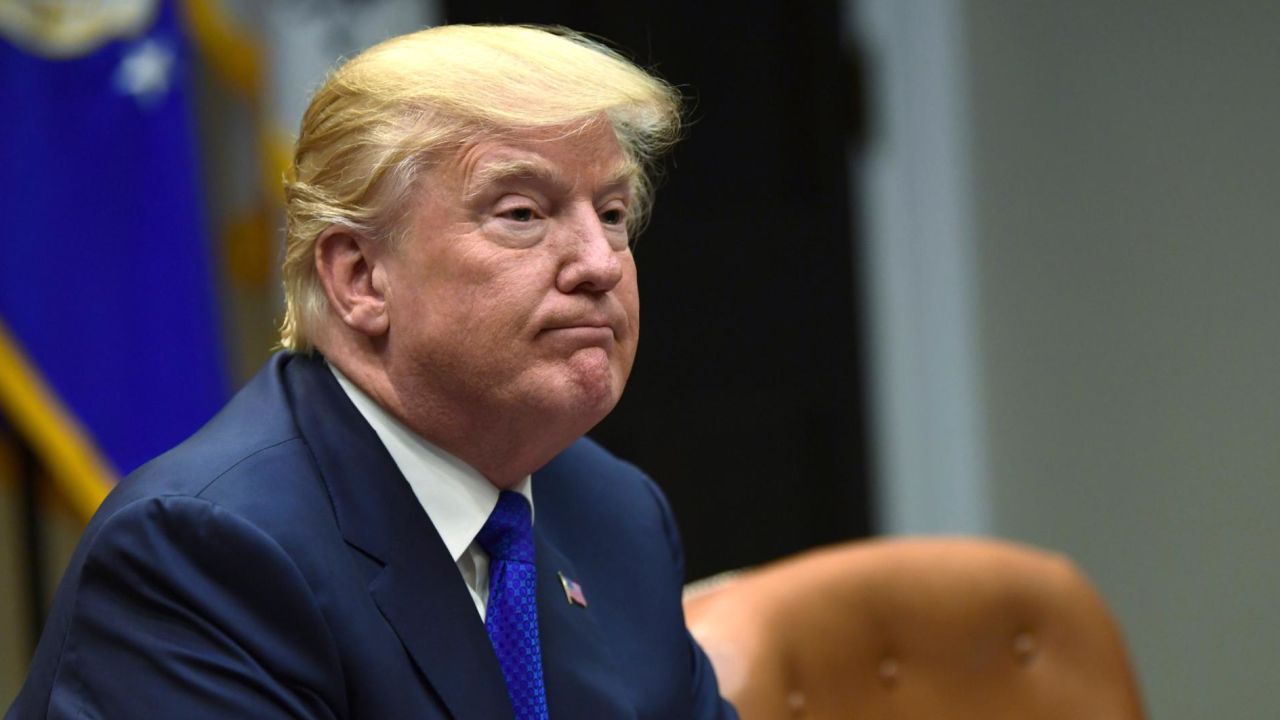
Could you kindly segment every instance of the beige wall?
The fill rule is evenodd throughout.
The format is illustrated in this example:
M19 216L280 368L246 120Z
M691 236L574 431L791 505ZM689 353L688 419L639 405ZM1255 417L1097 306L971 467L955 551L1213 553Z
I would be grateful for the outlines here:
M1159 2L974 0L966 3L977 293L991 530L1069 552L1095 577L1126 627L1155 719L1266 718L1280 716L1280 626L1273 613L1280 605L1280 521L1280 116L1280 4L1248 0Z
M872 124L869 148L859 156L871 375L881 529L890 533L980 532L1019 539L1067 552L1096 580L1127 632L1153 719L1174 720L1280 717L1280 626L1271 616L1280 603L1280 521L1280 129L1280 4L1255 0L847 0L850 37L869 60Z

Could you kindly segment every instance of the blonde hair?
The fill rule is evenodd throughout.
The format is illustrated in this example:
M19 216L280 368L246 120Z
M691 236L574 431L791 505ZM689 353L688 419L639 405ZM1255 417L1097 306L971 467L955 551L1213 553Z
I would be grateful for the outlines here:
M679 131L679 95L670 85L644 71L600 43L561 27L445 25L394 38L366 50L337 69L315 94L303 118L290 175L285 181L286 241L282 272L287 310L281 328L281 346L307 352L328 304L315 268L314 247L319 235L336 223L380 242L394 242L403 227L423 170L471 141L506 131L564 126L580 130L603 117L611 124L622 150L638 168L629 223L633 232L641 226L651 203L653 163L674 143Z

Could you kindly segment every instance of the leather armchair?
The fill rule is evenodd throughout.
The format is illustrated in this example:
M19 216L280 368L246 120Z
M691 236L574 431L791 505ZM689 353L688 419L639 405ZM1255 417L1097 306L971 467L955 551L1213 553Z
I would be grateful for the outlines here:
M734 703L744 720L810 719L983 720L1140 720L1145 716L1120 631L1096 590L1069 560L1040 550L995 540L936 538L859 541L817 550L690 588L685 601L687 625L709 654L724 696Z

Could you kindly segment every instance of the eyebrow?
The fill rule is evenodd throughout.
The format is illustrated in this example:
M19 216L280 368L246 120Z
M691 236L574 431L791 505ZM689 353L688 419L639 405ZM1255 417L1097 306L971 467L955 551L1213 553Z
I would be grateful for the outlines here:
M488 188L506 181L517 179L538 181L560 188L570 187L571 183L561 170L542 162L524 159L516 159L491 163L479 169L468 179L465 197L469 200L481 195ZM630 188L639 174L639 165L632 160L626 158L605 181L601 187L624 185Z

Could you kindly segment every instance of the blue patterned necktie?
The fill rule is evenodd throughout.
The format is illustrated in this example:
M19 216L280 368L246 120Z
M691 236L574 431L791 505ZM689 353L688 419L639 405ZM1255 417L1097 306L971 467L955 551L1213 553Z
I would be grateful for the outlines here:
M539 643L536 597L536 579L530 505L522 494L511 491L503 491L495 508L476 538L490 558L490 580L485 625L502 669L517 720L547 720L548 714Z

